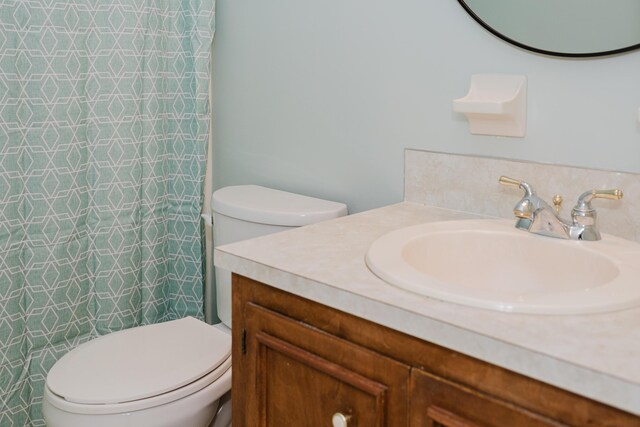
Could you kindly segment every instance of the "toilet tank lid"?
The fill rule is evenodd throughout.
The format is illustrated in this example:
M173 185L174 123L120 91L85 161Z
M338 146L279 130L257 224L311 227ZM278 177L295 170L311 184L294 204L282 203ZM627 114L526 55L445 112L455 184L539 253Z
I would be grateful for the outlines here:
M231 338L229 334L190 316L182 319L156 324L133 328L109 334L82 344L62 357L51 369L47 376L47 385L51 391L68 401L84 404L109 404L130 402L155 396L172 391L198 380L214 370L231 356Z
M347 208L346 204L296 194L254 185L241 185L221 188L213 193L212 202L212 208L214 212L241 220L264 224L284 226L301 226L325 220L343 216L347 214Z

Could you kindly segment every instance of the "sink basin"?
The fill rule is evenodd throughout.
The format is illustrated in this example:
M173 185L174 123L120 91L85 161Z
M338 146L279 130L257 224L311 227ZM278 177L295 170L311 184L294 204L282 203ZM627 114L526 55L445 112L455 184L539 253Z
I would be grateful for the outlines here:
M594 242L570 241L535 235L514 228L512 220L467 220L428 223L396 230L377 239L370 247L366 256L366 262L371 271L383 280L394 286L440 300L506 312L549 314L571 314L604 312L629 308L640 304L640 244L605 234L602 240Z

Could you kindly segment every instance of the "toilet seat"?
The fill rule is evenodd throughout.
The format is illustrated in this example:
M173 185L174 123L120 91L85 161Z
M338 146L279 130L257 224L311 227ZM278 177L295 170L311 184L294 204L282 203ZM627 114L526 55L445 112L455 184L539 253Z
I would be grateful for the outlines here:
M226 392L231 389L231 357L217 369L208 375L193 383L168 393L153 397L136 401L117 404L81 404L68 401L52 392L48 387L45 387L44 398L52 405L59 409L73 414L94 415L105 415L139 411L171 403L207 388L209 388L212 393L208 400L213 400L218 398ZM216 386L220 383L219 387Z
M188 317L183 319L120 331L96 339L79 346L60 359L50 371L47 377L46 391L51 404L68 412L87 414L107 414L145 409L175 401L205 388L224 376L230 376L231 356L231 338L229 334L196 319Z

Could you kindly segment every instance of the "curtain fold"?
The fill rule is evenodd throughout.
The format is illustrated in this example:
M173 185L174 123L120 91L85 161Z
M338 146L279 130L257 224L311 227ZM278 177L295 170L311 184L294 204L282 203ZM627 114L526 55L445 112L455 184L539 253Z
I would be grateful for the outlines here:
M203 243L200 215L210 118L208 97L210 49L213 36L215 0L168 0L146 1L32 0L28 2L0 0L0 426L44 426L39 409L47 370L67 351L90 338L125 328L187 316L202 317Z

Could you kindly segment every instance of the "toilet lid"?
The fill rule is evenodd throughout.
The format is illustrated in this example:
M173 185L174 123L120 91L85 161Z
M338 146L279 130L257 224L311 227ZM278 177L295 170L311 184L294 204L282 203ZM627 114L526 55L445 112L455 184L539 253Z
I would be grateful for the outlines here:
M47 385L51 391L69 401L84 404L99 404L122 403L147 398L169 392L197 380L212 371L231 356L231 335L190 316L179 320L129 329L106 335L83 344L66 354L51 369L47 377Z
M255 185L240 185L222 188L214 192L212 198L212 208L215 212L241 220L263 224L285 226L302 226L347 215L347 208L346 204L301 195L263 187Z

